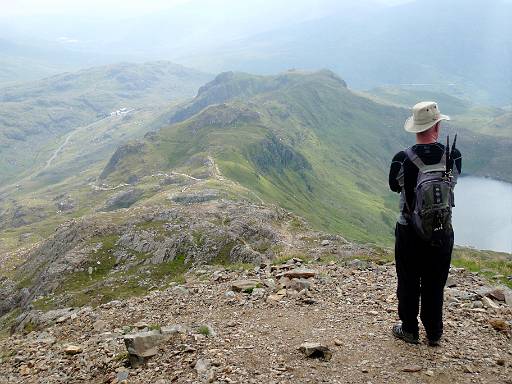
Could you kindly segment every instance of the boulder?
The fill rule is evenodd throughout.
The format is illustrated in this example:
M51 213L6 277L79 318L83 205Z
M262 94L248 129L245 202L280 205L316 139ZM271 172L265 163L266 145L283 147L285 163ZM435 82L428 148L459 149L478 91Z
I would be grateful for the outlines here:
M212 367L212 363L207 359L201 358L196 361L196 363L194 367L197 373L197 375L200 381L204 383L211 383L215 381L215 368Z
M125 345L129 354L130 365L135 368L147 362L148 359L158 353L158 346L165 338L160 331L154 331L142 332L125 336L124 339Z
M254 288L252 291L251 298L255 299L256 300L262 299L265 295L266 291L264 288Z
M503 286L494 289L488 292L487 291L486 297L487 296L497 301L504 302L509 306L512 307L512 289L509 288L505 286Z
M484 307L487 308L499 309L500 308L498 304L497 304L490 298L486 296L482 298L482 302Z
M284 272L283 276L290 278L290 279L297 278L310 278L316 276L316 271L309 269L302 268L298 268L288 271Z
M238 280L233 282L232 285L232 290L236 292L252 292L253 289L256 288L261 285L260 281L256 279L247 279L243 280Z
M129 375L129 371L125 369L123 369L118 372L117 372L116 376L117 382L126 382L128 379Z
M411 366L407 366L402 369L403 372L407 372L411 373L418 372L422 370L422 367L418 365L409 365Z
M510 307L512 307L512 290L510 289L509 289L505 291L505 303Z
M490 325L496 330L505 333L505 334L509 332L511 328L511 325L505 320L501 318L494 318L488 320Z
M329 361L332 356L332 352L327 346L320 343L306 342L299 347L299 351L303 353L306 357L313 358L317 358L324 361Z
M308 290L311 289L312 284L310 280L304 278L300 278L298 279L292 279L288 287L294 290L299 292L304 290Z
M66 345L64 348L64 353L68 355L75 355L80 353L83 351L82 347L74 345Z
M166 336L170 336L178 334L187 334L189 331L187 327L186 326L177 324L178 325L166 326L161 327L161 333Z

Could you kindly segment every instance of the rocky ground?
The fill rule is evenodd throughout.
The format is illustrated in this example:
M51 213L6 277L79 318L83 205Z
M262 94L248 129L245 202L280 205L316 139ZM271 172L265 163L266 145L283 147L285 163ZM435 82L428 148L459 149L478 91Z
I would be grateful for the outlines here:
M512 348L511 335L512 313L510 291L492 291L479 276L460 269L453 269L446 292L445 319L445 337L441 347L433 348L425 344L409 345L393 338L389 329L397 321L394 265L379 265L363 261L323 260L312 261L292 260L279 265L258 267L253 270L233 270L220 267L196 267L186 274L186 282L142 297L110 302L95 308L85 307L45 314L47 323L0 340L0 383L204 383L512 383ZM298 348L306 342L319 343L323 350L308 357Z

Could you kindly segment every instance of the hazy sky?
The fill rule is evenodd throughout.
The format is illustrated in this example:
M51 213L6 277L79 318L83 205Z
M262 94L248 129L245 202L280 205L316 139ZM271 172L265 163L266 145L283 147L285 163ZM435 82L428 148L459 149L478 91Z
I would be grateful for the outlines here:
M0 0L0 7L3 16L42 14L57 14L82 12L100 14L106 12L114 12L122 15L139 13L140 12L154 12L163 9L171 8L177 4L191 1L193 0L148 0L144 1L136 0L46 0L43 1L39 0Z
M111 43L148 39L158 35L172 36L176 46L191 48L200 40L202 44L210 45L219 41L248 36L272 29L331 14L360 8L377 7L409 2L412 0L143 0L0 0L0 39L36 45L44 41L64 44L70 47L91 49L91 47ZM114 48L102 46L104 50L111 52Z
M140 12L151 13L161 10L171 8L182 3L199 3L198 0L96 0L16 0L0 0L1 17L9 17L23 15L33 15L77 13L88 14L100 14L109 13L112 17L112 13L122 16L140 14ZM316 5L320 1L310 0L297 0L296 2L298 7L312 6ZM393 5L406 2L413 0L371 0L377 3ZM221 7L229 3L229 0L211 0L210 3L215 4ZM352 3L357 4L365 1L357 0L343 0L337 2ZM282 0L275 0L266 2L278 7L280 2L286 2ZM238 0L242 2L246 0Z

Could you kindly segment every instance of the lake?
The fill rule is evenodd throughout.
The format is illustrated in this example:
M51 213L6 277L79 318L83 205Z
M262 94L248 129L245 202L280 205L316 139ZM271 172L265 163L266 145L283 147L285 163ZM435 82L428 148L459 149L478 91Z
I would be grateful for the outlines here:
M481 177L460 177L455 190L455 207L453 211L453 223L455 234L455 243L459 245L467 245L477 248L512 253L512 184Z

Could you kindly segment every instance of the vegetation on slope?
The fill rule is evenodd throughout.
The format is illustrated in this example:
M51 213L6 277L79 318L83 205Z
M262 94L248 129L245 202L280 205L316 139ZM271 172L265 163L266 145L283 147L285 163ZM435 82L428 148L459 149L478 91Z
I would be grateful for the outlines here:
M167 105L172 101L181 98L193 96L197 88L210 77L206 74L167 62L155 62L143 64L120 64L83 70L75 73L65 73L34 82L4 88L0 89L0 181L5 181L13 178L50 157L52 152L64 141L64 135L82 126L86 126L108 116L112 112L122 108L137 109Z
M310 73L291 71L274 77L266 77L237 74L222 75L209 85L205 86L196 99L188 103L170 119L178 121L145 138L137 154L116 158L116 166L108 170L108 180L115 183L126 182L128 177L136 177L183 165L193 156L214 156L224 175L238 182L265 200L277 203L302 215L320 228L341 233L350 238L378 243L390 241L396 212L396 197L387 191L387 177L389 162L394 153L412 142L412 138L400 129L409 113L407 109L381 104L351 92L343 81L329 71ZM511 158L507 150L508 142L464 131L460 135L459 143L461 148L468 151L464 169L469 172L507 178L506 167L497 163ZM252 84L250 91L244 93L235 85L238 78L242 84ZM484 152L492 148L497 151L495 158L485 160ZM201 111L189 117L196 109Z

